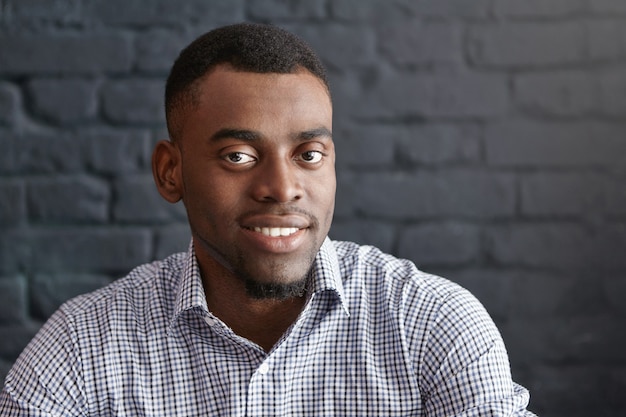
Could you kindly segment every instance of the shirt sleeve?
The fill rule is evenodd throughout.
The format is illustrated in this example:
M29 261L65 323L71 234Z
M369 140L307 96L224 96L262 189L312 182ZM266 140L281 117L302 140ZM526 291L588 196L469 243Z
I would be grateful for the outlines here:
M428 333L424 347L420 356L420 389L423 395L426 415L430 417L461 417L512 416L519 417L534 416L526 409L530 396L527 390L512 381L508 356L502 338L493 321L479 301L464 289L453 290L432 312L431 321L427 327Z
M79 416L86 415L81 409L84 402L84 388L81 383L81 364L66 315L59 309L44 325L22 353L7 375L4 387L0 395L0 415L4 417L30 416L35 417Z

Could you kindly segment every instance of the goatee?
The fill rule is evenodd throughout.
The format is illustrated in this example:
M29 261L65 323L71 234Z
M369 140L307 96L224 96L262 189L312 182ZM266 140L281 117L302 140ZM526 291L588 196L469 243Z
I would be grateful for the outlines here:
M289 283L263 283L249 278L245 280L245 286L247 294L251 297L260 300L266 299L275 300L285 300L289 298L303 297L307 289L308 275L297 281Z

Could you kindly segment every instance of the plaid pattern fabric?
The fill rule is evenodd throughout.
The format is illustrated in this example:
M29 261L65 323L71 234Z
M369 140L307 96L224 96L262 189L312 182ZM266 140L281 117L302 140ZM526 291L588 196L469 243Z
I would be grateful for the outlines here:
M0 416L445 416L532 416L526 409L530 394L511 380L508 359L500 334L481 304L462 288L444 279L420 272L411 262L384 254L375 248L325 240L312 269L308 302L298 319L269 353L233 332L208 310L193 247L186 253L136 268L127 276L102 289L66 302L47 322L19 358L8 375L0 399Z

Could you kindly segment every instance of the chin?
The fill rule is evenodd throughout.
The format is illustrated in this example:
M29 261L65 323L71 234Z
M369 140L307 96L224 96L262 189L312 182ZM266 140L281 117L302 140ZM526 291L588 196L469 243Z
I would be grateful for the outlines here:
M262 300L285 300L291 298L302 297L306 293L308 280L306 276L296 281L286 283L262 282L252 279L245 280L245 286L247 294L252 298Z

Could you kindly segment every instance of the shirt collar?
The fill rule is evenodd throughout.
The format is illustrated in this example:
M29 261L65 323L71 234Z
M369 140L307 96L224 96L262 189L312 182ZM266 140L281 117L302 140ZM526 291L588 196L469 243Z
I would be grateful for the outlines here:
M331 291L336 294L346 315L349 316L349 312L347 307L338 258L333 242L327 237L323 243L315 258L310 275L310 280L311 284L310 291L311 296L324 291Z
M192 240L189 246L187 255L184 259L184 263L182 269L182 273L178 280L176 291L175 305L169 328L172 329L180 315L187 310L198 309L208 314L208 307L201 278L199 266L195 255L195 251Z
M199 267L195 253L193 242L191 242L184 263L181 276L177 284L174 311L170 324L170 331L175 324L178 318L183 312L194 309L198 309L208 314L209 312ZM324 241L314 260L309 277L311 283L310 290L310 296L325 291L331 291L335 293L341 303L345 313L349 315L345 298L338 259L333 242L327 237Z

